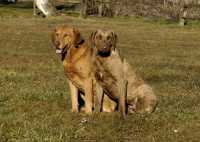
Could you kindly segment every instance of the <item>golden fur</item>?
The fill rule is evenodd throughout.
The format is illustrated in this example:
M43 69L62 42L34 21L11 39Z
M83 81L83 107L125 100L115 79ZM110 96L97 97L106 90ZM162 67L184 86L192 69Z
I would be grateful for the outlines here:
M110 31L105 31L99 30L97 31L92 33L91 36L91 42L93 47L96 48L97 55L96 58L98 69L96 72L96 77L99 82L101 85L106 91L106 93L112 101L108 102L114 105L116 101L117 102L118 102L120 98L119 93L112 93L117 91L118 90L121 94L126 93L126 103L128 107L128 112L152 112L154 109L157 103L157 99L155 95L154 94L153 89L148 85L138 76L135 73L128 62L124 59L122 59L119 53L118 49L116 49L117 36L114 32ZM114 109L111 106L110 111ZM127 85L126 83L127 80Z
M69 84L71 94L72 108L72 112L77 112L79 111L79 107L78 96L79 92L84 92L85 96L84 98L85 104L85 111L86 113L90 113L92 112L93 104L93 78L94 80L93 71L93 60L92 58L93 54L93 50L87 46L87 44L82 37L80 33L76 28L72 28L67 26L60 26L54 29L52 39L54 46L55 44L56 52L61 54L64 68L65 75L67 76Z
M85 112L87 113L91 113L95 103L95 105L101 104L101 103L103 96L102 96L104 91L100 85L96 82L96 79L94 74L96 69L96 65L94 48L91 48L87 43L82 37L79 31L75 28L71 28L67 26L60 26L56 28L55 29L52 36L52 41L56 49L57 53L61 54L63 64L65 73L68 79L71 94L72 108L72 112L78 112L80 103L79 105L78 97L81 91L85 96L84 95L83 98L85 102ZM110 103L111 99L107 99L107 96L104 97L106 103L105 103L103 111L110 112L110 111L114 111L114 103Z

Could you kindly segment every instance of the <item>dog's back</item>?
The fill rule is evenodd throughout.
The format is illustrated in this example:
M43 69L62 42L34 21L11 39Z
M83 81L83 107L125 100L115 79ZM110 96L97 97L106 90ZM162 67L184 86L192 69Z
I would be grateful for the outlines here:
M152 87L145 83L141 77L135 73L135 72L129 63L125 60L124 62L125 72L125 76L128 82L127 91L127 103L132 106L134 106L133 110L128 109L131 111L129 112L134 111L144 113L142 112L147 112L149 113L153 111L157 103L157 99L152 88Z

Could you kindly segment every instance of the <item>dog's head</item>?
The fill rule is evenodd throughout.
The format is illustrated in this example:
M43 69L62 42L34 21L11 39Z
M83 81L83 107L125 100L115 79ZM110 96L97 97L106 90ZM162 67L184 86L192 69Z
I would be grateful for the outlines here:
M106 55L104 54L110 54L112 50L115 50L116 46L117 39L117 35L112 31L108 31L98 30L96 31L91 34L90 39L92 46L96 48L98 53L104 55L102 54Z
M82 41L83 43L83 38L81 36L80 31L79 33L78 29L69 27L65 25L66 26L60 26L56 27L54 31L53 32L52 37L52 41L54 46L56 50L56 53L63 54L67 53L67 52L69 49L74 47L77 48Z

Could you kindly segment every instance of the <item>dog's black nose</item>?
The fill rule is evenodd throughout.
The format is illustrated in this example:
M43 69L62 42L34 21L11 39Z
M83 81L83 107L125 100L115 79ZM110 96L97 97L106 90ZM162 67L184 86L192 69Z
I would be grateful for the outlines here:
M59 47L60 46L60 42L58 41L56 41L55 44L56 47Z

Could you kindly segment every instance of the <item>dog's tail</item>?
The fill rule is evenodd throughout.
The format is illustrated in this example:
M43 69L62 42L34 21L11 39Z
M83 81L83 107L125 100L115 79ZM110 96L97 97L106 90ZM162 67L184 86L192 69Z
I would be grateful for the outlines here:
M119 110L122 118L125 119L127 111L126 105L127 107L126 99L127 101L126 97L127 99L127 88L128 82L126 78L127 67L126 65L126 61L123 57L122 61L122 65L123 67L122 72L122 76L120 81L121 81L119 88L120 92L119 101Z

